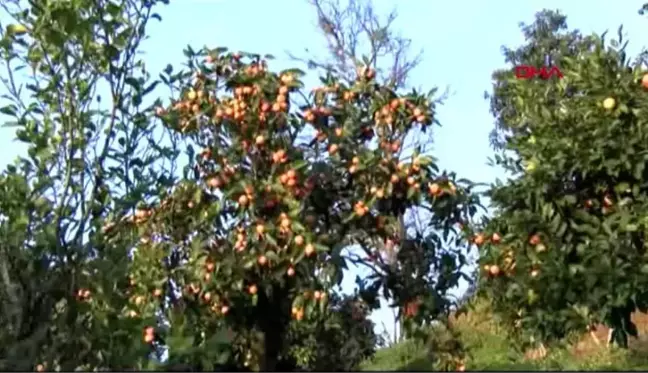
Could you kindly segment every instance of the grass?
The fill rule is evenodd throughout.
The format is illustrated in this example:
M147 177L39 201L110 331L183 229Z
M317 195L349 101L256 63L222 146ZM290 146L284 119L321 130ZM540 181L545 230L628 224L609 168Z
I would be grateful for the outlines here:
M466 371L485 371L489 370L510 371L583 370L648 371L648 336L645 332L642 337L633 341L628 350L606 347L605 343L595 344L594 339L587 335L577 338L578 342L570 345L548 349L545 358L532 360L525 357L524 353L517 351L508 339L500 326L491 316L487 304L482 302L475 305L470 313L452 320L453 327L458 337L465 347L467 354L465 361ZM405 341L390 347L380 349L373 358L364 362L361 366L362 371L433 371L435 366L430 354L433 349L428 345L411 341ZM432 328L430 340L443 339L449 332L440 328ZM646 325L639 325L639 330L648 329L648 317Z

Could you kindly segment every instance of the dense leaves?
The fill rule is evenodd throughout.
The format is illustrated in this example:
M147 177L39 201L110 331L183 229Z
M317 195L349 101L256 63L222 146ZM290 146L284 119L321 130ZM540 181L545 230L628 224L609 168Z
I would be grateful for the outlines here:
M354 296L340 296L333 294L330 300L330 315L318 323L293 325L289 333L290 353L288 360L301 369L311 371L351 371L359 369L359 364L364 360L372 356L378 346L382 345L382 339L374 333L374 324L368 317L371 310L359 299Z
M538 65L550 59L566 75L561 80L515 80L510 72L497 72L493 102L505 151L496 156L496 163L510 172L512 179L494 186L489 194L497 211L477 241L485 241L482 251L484 289L495 301L497 310L532 340L545 341L563 337L573 331L583 330L602 321L615 330L613 337L621 345L627 344L627 335L636 335L636 328L629 320L630 311L646 309L647 262L645 243L646 215L648 199L646 184L646 112L648 105L643 66L628 59L621 39L606 43L601 36L584 37L577 33L565 33L564 17L551 12L538 13L536 23L525 28L528 43L515 52L506 52L511 63Z
M187 70L175 72L171 64L157 80L151 79L137 53L149 19L160 19L153 11L157 1L76 1L33 2L24 10L13 0L6 6L14 22L6 27L0 47L7 72L3 77L10 95L3 99L3 112L17 128L16 137L28 146L28 154L7 169L0 180L2 311L0 315L0 368L21 370L224 369L272 370L286 368L299 345L294 336L307 335L305 367L350 368L374 350L375 341L366 318L380 293L405 311L410 329L444 316L451 307L445 293L457 283L464 260L458 248L467 244L456 228L470 221L478 202L470 183L438 169L435 159L420 147L404 153L405 138L414 131L428 132L435 123L435 90L425 95L415 91L405 95L375 81L376 70L360 65L351 81L330 73L321 79L322 86L310 92L304 90L301 70L271 71L267 57L218 49L186 49ZM359 279L363 301L328 302L333 287L340 284L349 262L372 269L368 279ZM403 215L415 207L429 211L430 217L424 227L435 235L409 235L401 230ZM312 345L313 337L345 339L351 359L324 355ZM166 85L174 95L170 103L154 98L157 86ZM183 149L190 160L179 176L177 158ZM18 77L25 66L31 69L23 88ZM362 317L355 316L354 304L363 304Z

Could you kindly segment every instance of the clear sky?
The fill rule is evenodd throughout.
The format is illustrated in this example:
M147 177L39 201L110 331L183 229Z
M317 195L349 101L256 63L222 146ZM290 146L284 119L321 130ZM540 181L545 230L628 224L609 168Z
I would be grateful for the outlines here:
M442 166L474 181L489 182L503 175L486 166L486 160L492 153L489 147L488 135L493 123L484 94L490 87L490 76L494 69L503 67L503 60L500 50L501 45L514 46L524 41L518 27L519 22L531 22L535 12L545 8L562 10L568 17L569 25L586 33L599 33L609 29L614 36L619 25L623 24L630 41L630 54L638 52L642 46L640 37L648 33L648 20L638 15L637 11L644 2L640 0L489 0L440 1L436 0L375 0L376 7L387 12L396 4L400 16L394 26L413 41L413 51L423 49L423 61L411 75L411 83L426 90L435 86L450 88L451 95L445 105L439 108L438 117L444 127L436 129L434 152ZM159 8L163 23L153 22L149 29L150 39L145 43L146 59L149 71L161 71L169 62L177 66L183 62L182 50L188 43L198 48L205 46L225 46L235 50L274 54L278 59L270 66L279 69L291 67L295 64L286 56L286 50L302 56L305 47L323 56L325 41L317 32L315 12L306 0L171 0L171 5ZM0 168L9 163L24 149L14 142L13 129L0 128ZM391 329L392 319L390 310L383 309L372 316L379 326L383 321ZM354 275L350 274L345 282L345 288L352 288Z

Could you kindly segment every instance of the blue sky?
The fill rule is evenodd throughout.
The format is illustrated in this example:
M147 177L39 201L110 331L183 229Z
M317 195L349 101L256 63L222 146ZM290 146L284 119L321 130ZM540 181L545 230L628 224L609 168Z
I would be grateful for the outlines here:
M387 13L395 3L400 14L394 26L413 41L413 52L423 49L423 61L411 75L412 85L427 89L437 86L450 89L451 94L445 105L439 108L438 117L444 127L436 128L434 151L442 166L474 181L489 182L504 175L486 166L487 157L493 153L489 147L488 135L493 123L484 94L490 87L490 76L493 70L504 66L500 50L501 45L515 46L523 41L518 25L520 21L531 22L535 12L545 8L562 10L568 17L569 25L586 33L599 33L609 29L615 34L619 25L623 24L630 41L630 53L636 53L642 47L640 37L648 32L648 21L636 13L644 1L628 0L527 0L523 1L501 0L475 0L453 1L423 0L375 0L376 8ZM177 66L183 62L182 50L188 43L195 47L210 46L226 46L232 49L273 54L278 58L270 67L277 69L291 67L295 64L286 56L286 50L303 56L304 48L323 56L326 41L317 33L315 12L305 0L172 0L172 5L160 8L163 23L153 22L149 30L151 37L144 45L145 55L149 71L161 71L169 62ZM14 142L12 129L1 128L0 133L0 168L9 163L24 149ZM384 308L372 316L377 323L391 325L391 312ZM352 274L345 283L352 286Z

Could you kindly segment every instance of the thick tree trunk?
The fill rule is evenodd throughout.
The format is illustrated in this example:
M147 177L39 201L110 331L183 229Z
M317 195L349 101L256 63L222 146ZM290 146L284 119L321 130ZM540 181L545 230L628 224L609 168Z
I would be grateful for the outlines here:
M258 325L262 334L262 339L263 355L260 360L260 371L276 371L283 348L285 336L287 332L289 319L287 319L284 310L284 302L285 298L282 289L276 289L270 297L265 294L259 294L259 300L257 308L259 311Z

